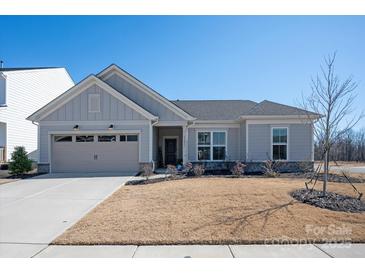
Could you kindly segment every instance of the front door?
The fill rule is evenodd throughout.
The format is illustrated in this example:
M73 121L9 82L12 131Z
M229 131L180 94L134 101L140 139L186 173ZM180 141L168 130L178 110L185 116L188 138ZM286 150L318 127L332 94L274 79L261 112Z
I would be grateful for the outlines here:
M172 165L176 165L177 159L177 140L172 138L170 139L166 138L165 141L165 165L171 164Z

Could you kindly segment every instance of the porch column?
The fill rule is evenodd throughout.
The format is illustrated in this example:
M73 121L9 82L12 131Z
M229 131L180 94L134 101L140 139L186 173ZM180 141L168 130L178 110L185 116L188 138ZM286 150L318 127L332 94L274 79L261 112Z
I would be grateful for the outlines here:
M183 164L186 164L188 161L188 129L187 125L186 125L182 127L183 139L182 145L183 157L182 155Z

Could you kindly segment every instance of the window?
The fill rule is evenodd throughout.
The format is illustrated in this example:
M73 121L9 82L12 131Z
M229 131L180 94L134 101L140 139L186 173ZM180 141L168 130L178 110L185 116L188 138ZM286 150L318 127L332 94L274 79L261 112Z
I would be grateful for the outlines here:
M78 136L77 134L76 138L76 142L94 142L94 136Z
M138 140L138 135L120 135L120 142L137 142Z
M116 140L116 136L114 135L101 135L99 136L98 137L98 142L115 142Z
M226 156L226 132L215 132L198 132L198 161L207 161L212 160L214 161L225 160Z
M72 142L72 136L54 136L55 143L56 142Z
M275 160L287 160L287 149L288 133L288 129L286 128L272 128L272 159Z
M210 142L211 136L211 132L198 132L198 160L202 161L206 160L210 160L211 156L211 140Z
M127 135L127 141L130 142L134 142L138 141L138 135Z
M100 112L100 94L89 94L88 97L88 111L91 112Z

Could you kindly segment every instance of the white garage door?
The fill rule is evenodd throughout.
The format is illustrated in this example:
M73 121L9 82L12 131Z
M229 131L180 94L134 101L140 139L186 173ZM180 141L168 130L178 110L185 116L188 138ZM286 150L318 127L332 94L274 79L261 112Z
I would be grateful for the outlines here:
M135 134L102 135L56 135L52 136L52 153L51 157L52 161L51 166L53 172L137 172L139 169L139 136Z

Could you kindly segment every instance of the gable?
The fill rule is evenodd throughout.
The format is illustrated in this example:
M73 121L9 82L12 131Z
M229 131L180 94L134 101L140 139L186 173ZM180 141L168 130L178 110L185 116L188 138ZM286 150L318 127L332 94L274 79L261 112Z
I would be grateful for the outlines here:
M142 115L125 104L97 85L94 84L71 100L42 119L44 121L101 121L124 120L147 120ZM98 95L100 96L100 112L89 112L89 96Z
M147 110L160 118L160 121L171 121L194 120L195 118L156 92L115 65L112 65L97 75L101 79L118 91Z
M58 110L68 103L77 96L81 95L84 92L89 90L89 88L94 88L94 92L100 92L100 90L109 93L109 95L120 102L124 105L125 112L120 111L120 116L123 113L129 113L129 109L133 109L133 111L139 114L145 118L149 120L157 120L158 118L114 89L110 86L93 75L91 75L85 79L72 88L65 92L43 107L28 117L26 119L33 121L38 121L42 120ZM90 116L98 119L109 114L101 115L103 114L98 115L94 113L96 115ZM107 107L107 103L106 103L108 99L104 97L103 104L105 104L105 112ZM61 110L60 117L63 118L63 111L67 113L67 109ZM87 103L80 99L80 107ZM110 113L114 113L114 108L112 108ZM123 117L133 117L133 113L132 116L128 115ZM83 117L81 113L80 112L80 117ZM70 109L71 105L68 106ZM112 102L114 100L109 100ZM57 118L59 117L57 113ZM56 117L53 117L54 120ZM125 108L128 106L129 108Z

